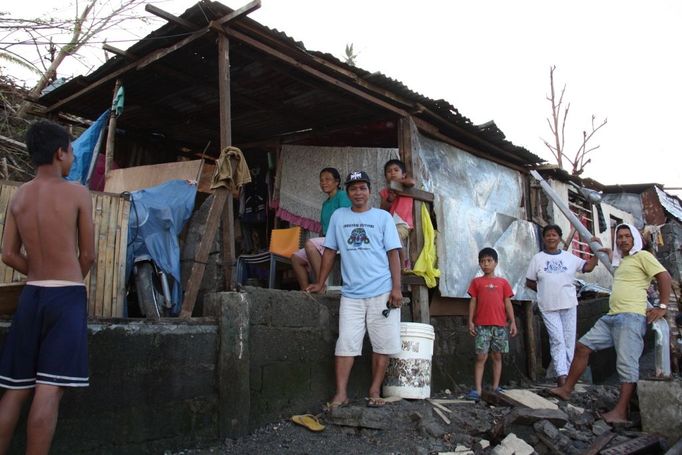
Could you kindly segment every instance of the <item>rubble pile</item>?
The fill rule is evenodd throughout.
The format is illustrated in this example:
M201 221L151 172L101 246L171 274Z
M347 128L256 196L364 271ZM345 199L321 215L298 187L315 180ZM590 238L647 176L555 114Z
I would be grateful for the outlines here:
M614 386L584 386L580 385L570 402L564 402L548 396L544 390L538 389L525 390L519 389L498 393L484 392L481 401L476 403L462 399L440 398L418 402L404 400L390 404L381 409L371 409L360 406L351 406L334 410L323 418L327 423L348 428L390 431L410 431L410 425L415 429L417 435L401 453L422 453L518 455L533 454L596 454L665 453L665 448L676 441L667 441L660 436L641 432L637 412L631 412L634 420L625 424L610 425L600 418L599 412L610 409L616 401L619 389Z

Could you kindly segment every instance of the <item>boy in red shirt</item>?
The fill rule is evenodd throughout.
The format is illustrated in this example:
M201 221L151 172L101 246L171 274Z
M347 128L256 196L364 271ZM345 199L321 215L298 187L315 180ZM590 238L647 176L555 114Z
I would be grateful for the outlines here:
M478 253L479 266L485 275L473 279L467 292L471 295L469 310L469 333L475 337L475 350L476 354L475 373L475 387L467 395L467 399L479 401L482 390L482 379L489 350L493 361L493 389L496 393L502 390L499 386L502 368L502 353L509 352L509 343L507 329L509 324L509 334L513 337L517 332L511 300L513 293L510 285L504 278L496 277L494 273L498 259L497 252L492 248L484 248Z

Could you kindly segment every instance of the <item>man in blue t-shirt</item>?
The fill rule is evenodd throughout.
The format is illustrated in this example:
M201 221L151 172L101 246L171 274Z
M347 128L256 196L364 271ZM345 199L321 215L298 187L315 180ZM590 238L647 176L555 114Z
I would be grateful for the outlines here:
M391 310L400 307L402 302L399 252L401 245L394 221L388 212L370 207L369 202L371 184L368 175L362 171L353 171L348 176L345 183L348 196L352 204L350 208L339 208L332 215L324 244L325 248L318 282L306 288L310 292L320 292L324 290L327 277L331 270L337 251L340 253L343 284L339 315L339 335L335 351L336 394L327 405L327 410L348 404L347 387L355 356L361 355L364 336L367 329L372 347L372 379L368 396L368 406L375 407L383 406L385 402L381 397L381 387L389 360L388 356L399 353L401 349L400 336L400 312Z

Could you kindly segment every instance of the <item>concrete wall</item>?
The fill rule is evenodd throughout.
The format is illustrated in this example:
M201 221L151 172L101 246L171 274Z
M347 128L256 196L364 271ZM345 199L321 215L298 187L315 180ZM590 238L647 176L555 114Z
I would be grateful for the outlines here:
M208 317L190 322L177 321L154 323L125 321L89 324L91 388L67 391L64 397L52 454L120 454L153 453L211 444L224 438L243 435L265 424L300 413L317 413L334 392L334 347L338 332L339 295L312 296L301 292L248 288L242 293L228 292L205 295L204 310ZM473 338L467 332L465 316L432 317L436 335L433 360L432 391L437 392L454 384L472 384L474 359ZM520 379L526 372L523 324L517 319L521 333L511 341L511 355L505 356L503 380ZM370 380L370 346L366 340L362 357L356 360L350 380L349 394L358 400L366 396ZM13 453L22 453L25 433L25 415L12 446ZM0 344L10 324L0 323ZM403 307L402 320L409 321L409 307Z
M218 439L217 412L217 378L215 374L217 327L214 323L167 323L124 322L89 324L90 388L69 390L64 394L52 454L124 454L161 453L165 450L209 443ZM14 437L10 453L23 453L25 437L25 414ZM9 324L4 322L0 324L0 344L4 340Z

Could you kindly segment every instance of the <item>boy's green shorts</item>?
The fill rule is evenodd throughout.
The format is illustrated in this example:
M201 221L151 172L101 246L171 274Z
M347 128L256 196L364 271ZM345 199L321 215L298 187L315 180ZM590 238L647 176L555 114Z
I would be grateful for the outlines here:
M499 326L476 326L475 347L476 354L484 354L490 352L494 352L509 353L509 340L507 327Z

